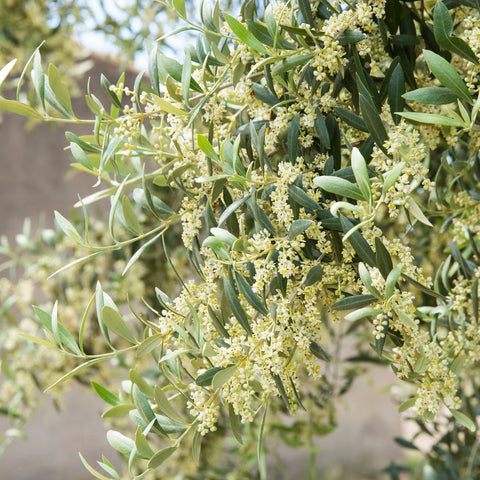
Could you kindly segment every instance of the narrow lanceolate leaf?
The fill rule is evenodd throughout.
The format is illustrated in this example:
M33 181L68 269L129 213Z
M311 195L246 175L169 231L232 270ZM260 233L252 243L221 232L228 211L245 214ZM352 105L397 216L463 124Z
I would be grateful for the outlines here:
M307 54L298 54L290 56L284 59L277 63L272 69L272 75L276 76L284 72L290 71L295 68L301 65L305 65L313 58L313 54L309 53Z
M350 296L342 299L334 303L331 308L338 311L347 310L359 309L367 306L377 301L378 301L376 297L372 295L353 295L355 296Z
M212 383L214 376L219 372L225 369L225 367L214 367L210 369L209 369L203 373L198 376L195 381L196 384L203 387L210 386Z
M43 116L30 106L26 104L13 100L8 100L0 97L0 111L5 111L17 114L28 117L42 120Z
M427 104L440 105L444 104L453 103L459 98L458 95L453 92L448 88L444 87L430 86L432 87L425 87L414 90L403 94L403 98L408 101L413 101L422 104Z
M247 201L249 197L247 196L246 196L242 198L235 201L228 206L221 215L218 221L218 225L219 227L227 220L230 215L234 212L242 205Z
M349 235L348 239L353 248L360 258L362 260L366 263L373 267L377 266L376 265L376 259L375 254L372 249L368 243L358 230ZM355 226L344 216L340 214L340 221L344 232L347 233Z
M476 423L463 413L459 411L455 410L450 410L452 414L456 421L471 431L474 432L478 429Z
M293 221L290 227L288 234L288 240L292 240L296 238L297 236L301 234L311 226L313 222L312 220L302 219L298 219Z
M154 395L155 401L160 412L172 420L179 423L184 424L185 422L183 418L173 407L171 403L164 392L159 386L155 386L155 390Z
M48 73L47 75L48 81L45 86L52 90L48 93L54 97L49 99L49 103L55 108L68 117L72 118L76 117L73 112L70 95L65 84L61 79L60 73L56 67L51 63L48 68Z
M143 434L140 426L138 426L135 436L135 443L136 449L139 455L144 458L149 459L154 455L154 451L151 448L146 438Z
M308 272L305 279L305 286L307 287L313 285L317 282L321 280L323 275L323 266L319 264L312 267Z
M303 190L299 187L295 185L291 185L288 187L289 191L289 196L297 203L308 210L318 211L320 208L319 204L314 200Z
M57 211L54 212L56 222L65 234L70 238L76 243L85 247L85 243L80 235L74 226L62 215Z
M319 177L315 177L313 181L315 185L330 193L351 198L362 201L364 201L367 199L362 193L360 189L354 184L342 178L334 176L323 176Z
M399 124L400 118L394 113L403 110L405 102L402 96L405 92L405 78L401 64L399 62L394 69L391 76L388 91L388 100L390 108L395 124Z
M182 109L176 106L164 99L152 93L150 95L153 102L156 106L160 108L163 112L178 116L191 115L188 111Z
M384 278L386 279L393 268L392 260L390 254L384 245L380 238L376 237L375 240L376 257L377 267Z
M251 328L249 324L247 315L243 309L235 291L228 278L225 275L223 278L224 291L226 296L227 302L234 315L240 324L248 334L252 334Z
M257 52L267 54L268 52L264 45L252 34L236 19L223 11L223 15L227 23L234 34L245 44Z
M311 341L309 347L311 353L318 358L327 362L329 362L331 359L330 355L317 343L313 341Z
M367 165L363 157L358 148L354 147L351 154L351 159L352 169L357 183L364 198L370 200L371 198L371 185L367 168Z
M134 449L135 449L135 445L134 441L119 432L110 429L107 433L107 440L112 447L113 448L124 455L129 456Z
M372 99L360 94L360 107L362 114L363 119L367 127L369 132L377 144L380 149L384 150L384 144L388 137L385 127Z
M382 194L385 194L396 182L402 171L405 164L404 162L400 162L395 165L393 169L388 172L384 177L384 179L382 189Z
M429 50L424 50L423 53L428 66L433 74L440 82L444 86L448 88L456 94L462 99L472 104L473 103L472 98L465 83L460 76L449 62L439 55Z
M466 42L460 38L452 35L453 31L453 21L448 10L448 7L442 2L438 2L435 7L434 12L434 33L435 39L441 48L456 54L478 65L478 60L475 54Z
M214 389L218 389L222 387L226 384L235 373L237 369L237 368L236 364L232 366L228 367L217 372L214 376L212 380L212 385Z
M109 329L110 330L117 335L133 344L137 343L135 337L130 329L126 324L119 312L113 308L109 306L104 306L102 309L102 317L104 322Z
M382 310L369 307L364 307L350 313L345 316L345 319L349 321L356 321L367 317L374 316L375 316L382 312Z
M199 134L197 137L197 142L198 146L206 156L212 160L217 161L215 162L220 163L220 159L218 155L215 151L213 147L206 137L202 136L204 135Z
M119 405L121 402L118 396L117 396L101 385L93 381L92 380L91 384L96 393L102 398L105 402L115 406L115 405Z
M369 130L366 124L362 118L354 113L341 107L334 106L334 110L338 117L348 125L358 130L369 133Z
M407 207L409 212L418 220L422 223L428 226L433 227L433 226L424 214L419 206L412 197L410 197L407 202Z
M402 267L401 269L401 265L397 265L396 267L391 270L387 277L385 284L385 298L388 299L393 295L395 287L399 278L400 278Z
M233 433L236 440L241 444L243 444L243 440L241 434L241 424L239 416L235 414L235 412L233 407L229 402L228 406L229 410L229 416L232 433Z
M417 112L395 112L399 115L409 120L420 123L448 126L454 127L465 128L466 126L464 122L456 118L448 117L443 115Z
M17 59L13 59L3 67L1 68L0 73L0 88L1 86L8 75L15 65Z
M260 299L255 293L245 278L239 272L235 272L235 277L239 291L251 306L264 316L268 316L268 311Z
M148 463L148 468L153 469L158 467L166 460L176 451L178 447L172 446L174 447L168 447L159 451L153 455Z
M143 232L139 222L136 214L131 204L130 200L127 196L123 196L121 204L122 206L122 211L124 219L125 219L126 225L131 232L135 235L141 235Z

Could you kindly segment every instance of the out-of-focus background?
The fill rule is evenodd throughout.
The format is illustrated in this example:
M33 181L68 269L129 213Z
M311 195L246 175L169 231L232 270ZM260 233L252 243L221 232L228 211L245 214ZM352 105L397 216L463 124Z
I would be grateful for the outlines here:
M76 2L77 6L85 3L96 18L77 22L82 26L71 29L63 23L76 24L75 15L87 15L86 10L61 11L61 2L26 2L21 9L16 1L0 0L0 57L4 65L14 53L19 57L19 64L25 63L42 38L42 22L46 22L43 34L46 40L45 57L57 62L74 54L75 41L82 44L81 62L85 71L75 78L77 92L85 91L89 78L91 91L101 97L99 80L101 72L114 82L128 61L132 65L126 83L132 85L136 71L145 64L145 54L138 53L142 36L141 15L133 16L130 37L124 27L129 21L120 12L120 1ZM66 216L79 196L90 194L94 178L78 173L74 175L70 168L70 152L64 150L67 144L64 134L67 128L45 124L35 125L21 117L2 113L0 127L0 235L4 235L13 243L28 216L35 227L41 219L46 226L53 225L53 211L58 210ZM105 438L106 429L100 417L105 404L86 388L76 387L66 395L62 408L57 408L47 395L33 418L24 429L25 438L15 439L0 458L0 478L16 480L78 480L90 478L79 459L78 451L93 463L104 453L114 456ZM323 478L377 479L378 471L401 456L400 448L392 441L401 428L396 406L388 390L395 378L383 369L373 369L370 374L357 381L339 407L338 430L318 441L319 451L316 460L319 470L327 472ZM307 451L289 450L282 453L283 468L279 468L275 458L271 459L276 478L307 478L309 457ZM158 26L147 34L152 39L161 32L170 30L167 15L149 9L148 2L138 2L142 15L158 14ZM74 101L74 110L79 118L88 117L90 112L80 94ZM122 32L124 51L111 40L115 32ZM68 129L80 134L90 133L88 128L68 125ZM40 15L38 19L29 18L28 6ZM0 94L13 99L15 92L11 89ZM70 58L72 69L80 60ZM36 21L39 31L31 32ZM111 17L105 16L105 10L113 12ZM123 2L131 7L135 2Z

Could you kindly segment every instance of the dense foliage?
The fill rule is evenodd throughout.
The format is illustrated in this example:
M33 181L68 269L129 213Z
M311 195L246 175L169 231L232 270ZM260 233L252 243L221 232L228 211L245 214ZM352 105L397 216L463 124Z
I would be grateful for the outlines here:
M111 445L127 457L129 476L175 478L266 478L264 436L275 430L289 443L311 445L314 436L335 429L335 403L361 371L360 362L376 361L392 368L406 392L400 411L412 408L420 430L440 440L420 465L429 478L473 478L479 467L476 417L478 410L480 231L479 95L480 21L477 5L471 2L426 3L395 0L364 0L334 4L324 0L258 4L246 0L238 18L205 1L201 9L201 25L190 21L182 0L174 0L172 7L198 39L195 46L187 45L182 63L153 46L150 53L148 86L142 73L131 86L101 80L112 105L102 105L92 91L85 97L92 114L92 135L82 137L66 133L77 168L97 178L96 191L77 203L85 218L81 228L57 213L57 222L77 256L59 270L59 277L80 264L96 277L75 331L56 303L52 310L36 309L47 340L37 340L84 362L55 382L61 384L75 374L89 375L89 366L117 358L102 369L120 374L129 369L121 385L94 383L95 390L110 406L104 416L119 418L118 426L107 435ZM44 70L38 50L29 66L39 108L0 98L0 108L40 120L77 122L68 91L55 66ZM126 261L113 264L114 273L124 278L113 299L102 277L99 259L118 254ZM111 199L102 236L92 239L89 206L104 198ZM84 461L90 472L99 479L120 477L105 457L98 472ZM144 270L140 292L127 280L138 261ZM167 264L172 275L163 278L153 275L159 263ZM342 342L347 342L351 353L346 360L339 354ZM395 479L402 468L392 464L388 470ZM86 349L88 328L97 336ZM397 440L406 447L416 448L409 440ZM129 301L130 313L119 304ZM66 276L67 289L75 280Z

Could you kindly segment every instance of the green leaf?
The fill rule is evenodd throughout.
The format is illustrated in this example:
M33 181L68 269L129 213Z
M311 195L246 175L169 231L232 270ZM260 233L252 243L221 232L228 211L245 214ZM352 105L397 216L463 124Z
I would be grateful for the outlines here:
M315 341L311 341L309 347L311 353L318 358L327 362L329 362L331 359L330 355L316 342Z
M222 242L230 246L234 246L232 245L239 239L232 234L227 230L226 230L222 228L214 227L210 229L210 230L213 235Z
M401 173L405 165L405 163L404 162L400 162L395 165L393 169L388 172L384 177L384 179L382 187L382 194L384 194L392 187L393 187Z
M121 204L122 206L122 211L128 230L132 232L136 236L142 235L143 232L139 222L136 214L131 204L130 200L127 196L123 196Z
M431 86L417 89L403 94L403 98L408 101L414 101L421 104L428 104L439 105L453 103L458 99L458 96L448 88L444 87Z
M261 480L266 479L266 471L264 445L264 430L268 409L266 404L264 410L258 432L257 443L257 460L259 465L260 475Z
M135 442L129 438L119 432L110 429L107 433L107 440L112 447L113 448L122 454L128 456L135 450Z
M352 296L346 297L334 303L331 307L334 310L340 311L347 310L359 309L367 306L379 300L375 296L371 295L354 295Z
M375 316L382 312L382 310L369 307L364 307L350 313L345 316L345 320L352 321L356 321L362 319L366 317Z
M430 222L425 216L419 206L412 197L409 197L406 206L409 212L418 220L422 223L430 227L434 227L433 226Z
M348 45L357 43L361 41L366 38L366 35L358 31L354 31L349 29L347 29L338 37L338 41L340 45Z
M147 397L152 398L154 394L154 389L143 377L135 367L134 369L130 369L129 374L129 378L131 382L137 386L139 391Z
M100 480L111 480L111 478L105 476L97 471L92 467L91 467L81 453L79 453L80 458L86 470L97 479Z
M78 144L72 142L70 145L70 149L73 156L77 162L85 167L90 170L94 170L92 164L90 160L86 154Z
M153 455L148 463L148 468L150 469L154 469L158 467L165 461L176 451L178 447L174 446L170 447L168 447L159 451Z
M385 298L388 299L393 295L395 287L399 278L400 278L401 273L402 269L401 265L398 265L390 271L386 279L385 286Z
M288 240L294 240L297 236L301 234L305 231L313 224L313 220L302 219L298 219L293 221L290 227L288 234Z
M120 404L121 402L119 398L107 389L101 385L93 381L92 380L91 384L96 393L102 398L105 402L115 406Z
M17 60L18 59L14 59L9 62L3 67L1 68L0 73L0 87L1 87L6 78L15 65Z
M173 0L173 5L175 9L175 10L182 19L186 19L186 15L185 0Z
M435 7L433 16L434 22L434 33L435 39L441 48L456 54L478 65L478 60L475 54L466 42L460 38L452 35L453 31L453 22L447 7L444 2L438 2Z
M473 103L472 98L465 83L460 76L449 62L439 55L429 50L423 50L424 57L433 75L439 80L441 84L448 88L460 98L471 104Z
M231 428L235 438L240 444L243 444L243 440L241 434L241 424L239 416L235 414L235 412L233 407L229 402L228 406L229 412L229 416Z
M105 305L101 311L103 320L107 327L113 332L122 338L133 344L137 343L135 337L130 329L126 324L119 312L113 308L109 306Z
M165 393L159 386L155 386L154 398L158 409L166 416L172 420L181 424L185 424L185 420L183 418L173 407L171 403L167 397Z
M187 49L185 49L185 55L184 64L182 69L181 86L181 90L182 96L187 106L189 103L190 86L192 69L190 51Z
M319 138L320 142L325 148L330 149L331 147L331 143L329 134L327 126L324 118L319 108L317 108L316 111L315 126L315 130Z
M337 195L355 199L361 201L365 201L366 199L359 188L354 184L342 178L334 176L322 176L314 178L313 183L320 188L326 191Z
M159 333L148 337L143 341L139 345L136 351L136 358L140 358L148 354L154 350L160 345L161 345L164 339L163 335Z
M271 72L273 76L277 76L285 72L291 71L300 65L304 66L307 65L314 55L311 53L304 54L297 54L289 56L276 63Z
M214 389L218 389L223 387L230 379L235 373L237 369L237 365L233 365L233 366L228 367L221 370L217 372L214 376L212 380L212 385Z
M366 124L364 120L359 116L352 112L341 107L334 106L334 110L338 117L348 125L356 129L364 132L369 133L369 129Z
M135 445L136 449L140 456L144 458L149 459L154 455L154 451L151 448L146 438L143 434L140 426L138 426L136 431L135 438Z
M317 211L321 208L318 203L314 200L303 190L299 187L295 185L289 185L288 189L289 191L289 196L297 203L301 206L309 210Z
M252 335L252 331L248 321L247 315L243 309L234 289L227 277L223 275L223 280L224 290L227 302L234 315L237 319L240 324L248 334Z
M105 411L102 415L102 418L114 418L123 417L127 415L131 410L135 409L135 405L133 403L129 403L127 404L122 404L114 406Z
M194 461L195 464L198 465L200 461L200 458L202 443L203 436L199 430L195 430L192 441L192 457Z
M401 403L398 409L398 412L401 413L413 407L414 407L415 403L416 403L417 397L412 397L408 399Z
M386 279L389 274L393 268L392 260L390 254L383 243L379 237L375 237L376 260L378 269L384 278Z
M74 226L64 217L57 211L54 212L56 222L63 232L76 243L82 246L86 246L86 245L82 238Z
M207 138L200 134L198 134L197 137L197 142L198 146L206 156L212 160L213 160L218 163L221 163L220 159L218 155L210 143Z
M153 102L156 106L166 113L172 114L178 116L190 115L190 112L182 109L172 104L163 98L162 98L152 93L150 95Z
M0 97L0 110L9 112L13 113L32 118L43 120L43 116L30 106L26 104L19 102L15 100L8 100Z
M358 184L363 197L369 201L370 201L372 196L371 189L371 185L368 172L367 167L365 160L359 150L355 147L353 147L351 155L351 162L352 168L357 184Z
M359 101L360 99L360 107L364 121L369 131L379 148L385 150L384 146L383 146L388 137L384 124L371 97L367 97L360 93Z
M233 33L245 44L254 50L260 53L267 54L268 52L264 45L242 25L243 24L227 13L223 12L223 16Z
M395 112L399 115L409 120L421 123L464 128L466 127L465 123L455 118L449 117L443 115L417 112Z
M287 142L288 158L291 164L295 164L299 151L298 142L300 119L300 115L298 112L294 117L289 123L288 128Z
M112 84L111 83L103 73L102 73L100 78L100 82L101 86L105 93L111 101L112 105L119 109L123 108L122 104L119 99L116 93L111 90L110 88Z
M312 5L310 1L311 0L299 0L298 3L301 12L304 19L310 26L315 28L315 24L312 13Z
M235 271L235 277L239 291L251 306L264 316L268 316L268 311L260 299L255 293L245 278L239 272Z
M45 85L46 97L53 107L66 116L70 118L75 118L75 116L72 107L70 95L65 84L61 79L60 73L56 67L51 63L48 68L47 78L48 80Z
M227 367L213 367L198 376L195 381L196 384L202 387L210 386L212 383L214 376L219 372L225 369Z
M477 430L477 426L475 422L463 413L461 411L455 410L450 410L451 414L452 414L456 421L471 431L474 432Z
M305 279L305 286L307 287L312 285L321 280L323 275L323 266L319 264L312 267L308 272Z
M374 253L372 249L368 243L358 230L349 235L348 239L353 248L360 258L362 260L366 263L373 267L377 266L376 265L376 258ZM340 214L340 220L342 227L343 231L347 234L355 226L344 216Z
M390 108L395 124L399 124L400 118L394 113L403 110L405 102L402 96L405 92L405 78L401 64L399 62L394 69L391 76L388 89L388 100Z

